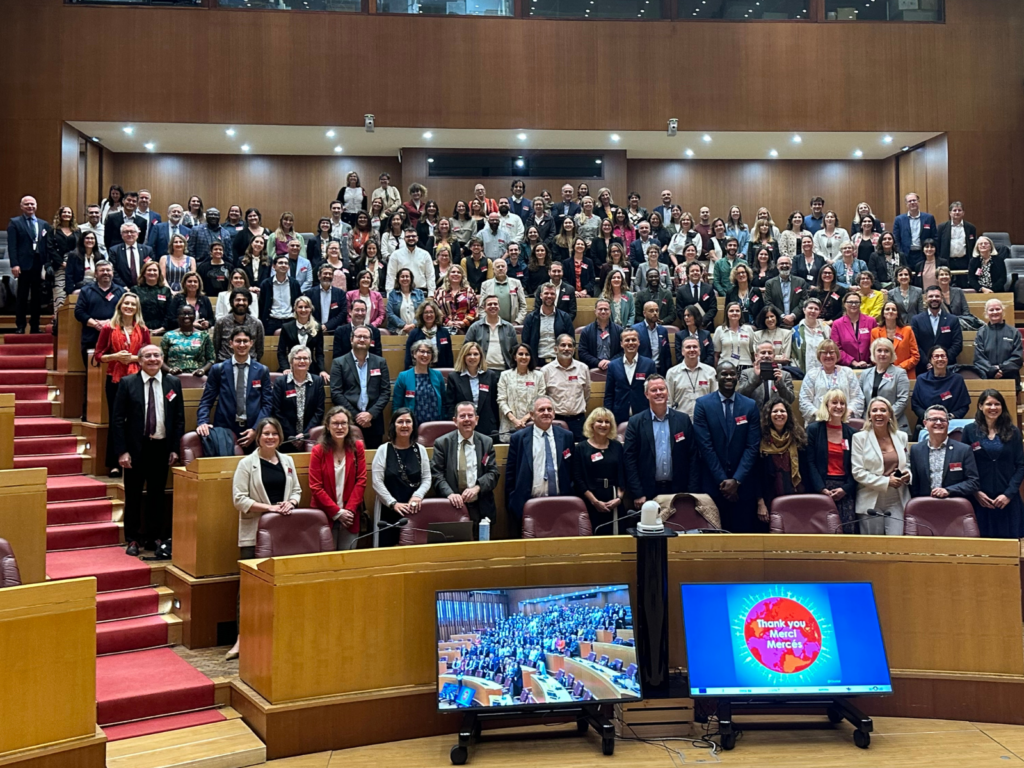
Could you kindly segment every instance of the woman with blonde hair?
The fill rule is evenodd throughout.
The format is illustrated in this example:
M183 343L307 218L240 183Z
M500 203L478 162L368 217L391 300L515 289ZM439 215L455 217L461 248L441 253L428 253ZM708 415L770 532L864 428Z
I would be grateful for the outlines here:
M864 428L854 436L852 447L852 473L858 484L856 512L860 522L861 533L879 535L903 535L903 511L910 498L909 487L912 479L909 462L908 435L899 430L891 403L883 397L875 397L868 403ZM868 515L869 510L877 512L882 515Z
M625 493L625 466L623 445L616 439L617 427L614 415L607 408L597 407L589 413L583 425L584 439L577 443L572 456L572 472L575 494L584 500L590 517L592 530L601 527L601 533L607 536L618 532L610 524L621 510Z
M319 376L325 381L330 382L330 373L325 364L323 327L313 316L314 307L312 299L305 295L300 295L295 301L293 307L294 318L284 322L280 332L277 355L280 373L290 369L290 354L296 346L309 349L310 359L309 373L313 376Z
M1002 292L1006 285L1006 270L1004 258L997 257L996 248L992 240L988 236L982 235L977 238L973 253L968 266L968 279L970 287L979 293L991 293Z
M170 240L167 254L160 258L159 263L165 280L172 292L176 294L182 291L181 283L185 275L196 271L196 264L195 259L188 255L187 242L186 237L176 233Z
M863 370L860 376L861 389L865 401L870 402L873 398L883 397L891 403L899 428L909 435L911 430L905 413L910 401L910 384L907 371L895 364L896 354L894 344L887 338L882 336L874 338L870 347L871 359L875 366Z
M294 220L294 214L287 211L281 214L278 228L269 236L266 247L269 253L274 257L282 255L288 255L288 242L294 238L299 240L301 244L299 256L305 259L306 253L306 240L295 231Z
M477 410L478 422L476 431L491 437L497 436L499 426L499 415L497 401L500 372L488 368L484 353L480 345L472 340L464 343L456 360L454 368L455 373L449 376L446 383L448 418L454 418L459 403L471 401Z
M597 204L593 212L603 219L613 220L615 211L618 209L612 198L612 194L610 189L606 187L602 187L598 191L596 196Z
M799 396L799 406L806 425L818 417L823 400L828 392L838 389L842 391L848 403L850 417L861 413L863 406L863 399L859 380L856 373L850 368L839 365L841 352L838 344L833 339L826 339L817 346L817 357L820 365L806 375L801 384Z
M601 296L610 302L613 322L622 327L633 324L635 317L635 307L633 294L627 290L627 280L626 273L619 269L613 269L607 276Z
M852 533L855 527L852 523L856 520L855 507L857 484L852 475L852 446L854 431L848 423L849 409L845 393L839 389L825 391L816 413L817 420L806 425L808 467L807 487L810 492L823 494L830 497L836 505L843 525L841 532Z

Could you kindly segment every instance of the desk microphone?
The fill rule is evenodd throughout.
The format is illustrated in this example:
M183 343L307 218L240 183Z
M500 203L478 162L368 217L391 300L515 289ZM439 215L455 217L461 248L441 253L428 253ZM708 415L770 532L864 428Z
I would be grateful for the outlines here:
M437 530L414 528L411 527L407 530L419 532L423 532L429 535L431 534L436 535L443 537L444 541L448 541L453 540L454 537Z
M618 518L599 525L593 529L592 533L596 534L597 531L601 529L612 525L617 522L621 523L622 522L629 519L638 517L642 514L640 510L636 510L628 514L618 517Z
M861 522L859 519L854 519L849 521L842 523L835 527L832 532L833 534L841 532L844 527Z
M686 529L683 533L688 534L720 533L731 534L731 532L722 528L708 527L704 527L702 528Z
M928 524L919 519L916 519L915 522L917 526L922 526L931 532L931 536L938 536L937 531Z
M404 517L397 521L390 523L380 519L377 524L377 531L372 531L369 533L359 536L353 540L349 546L349 549L353 549L355 544L360 540L375 535L375 533L397 527L403 527L409 524L409 519Z

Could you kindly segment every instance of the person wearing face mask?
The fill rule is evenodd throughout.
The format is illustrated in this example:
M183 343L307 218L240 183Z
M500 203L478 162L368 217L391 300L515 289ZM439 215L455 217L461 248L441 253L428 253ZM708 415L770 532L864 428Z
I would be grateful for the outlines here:
M171 238L178 233L189 240L191 253L198 259L198 255L194 250L196 243L201 241L201 237L195 241L191 240L192 228L182 224L183 208L178 204L171 204L167 210L168 221L155 224L149 228L146 237L146 243L152 250L157 259L167 254ZM209 258L208 245L205 252L207 261Z

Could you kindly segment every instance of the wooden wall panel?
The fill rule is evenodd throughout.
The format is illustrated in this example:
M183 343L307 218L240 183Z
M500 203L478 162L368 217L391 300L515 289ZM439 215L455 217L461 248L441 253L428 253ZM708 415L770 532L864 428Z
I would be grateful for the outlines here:
M809 199L818 194L826 200L826 208L835 210L839 215L842 226L848 227L859 201L868 201L876 210L886 196L882 163L878 161L690 161L629 160L628 164L630 189L641 193L641 204L650 210L660 204L660 193L665 187L674 191L674 200L696 216L701 205L709 205L713 217L726 217L731 206L739 205L746 221L753 220L758 207L767 206L776 222L781 228L793 210L800 210L809 215Z
M98 202L100 198L101 172L101 148L93 142L86 142L86 174L84 196L86 204ZM80 215L84 222L84 213Z
M153 208L162 214L171 203L185 204L191 195L198 194L207 206L217 206L224 218L231 204L258 208L263 215L266 227L275 228L281 213L287 210L295 213L297 229L307 232L313 231L318 217L329 214L329 203L335 198L349 171L356 170L366 190L376 187L378 174L387 170L395 180L401 179L401 168L396 157L344 157L115 154L111 171L104 166L104 190L112 183L120 183L126 190L146 187L153 193Z
M948 216L950 197L948 163L948 141L946 135L941 135L926 142L924 155L927 178L926 183L927 196L929 205L928 211L932 213L939 222L944 221Z
M1024 152L1021 147L1021 133L1008 131L992 132L952 132L948 137L950 199L963 202L967 219L977 226L979 234L984 231L1010 231L1014 243L1024 243L1024 172Z

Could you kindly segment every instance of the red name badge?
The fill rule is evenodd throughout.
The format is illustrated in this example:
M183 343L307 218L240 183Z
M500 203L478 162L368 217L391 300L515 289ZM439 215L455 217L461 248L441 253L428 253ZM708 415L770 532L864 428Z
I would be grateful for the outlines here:
M160 301L166 301L167 296L160 294L157 295L157 300Z
M338 307L338 305L337 303L333 303L331 304L330 305L330 309L334 309Z
M485 384L480 384L479 387L479 391L484 392L489 392L489 385Z
M255 388L261 388L262 386L262 381L259 379L257 379L253 381L252 386Z
M836 300L839 300L840 296L836 293L834 291L831 295L832 298Z
M525 384L525 386L531 387L535 386L535 382L530 381L526 381Z
M177 393L172 390L172 391L168 392L166 396L166 398L168 402L172 402L175 398Z
M591 462L595 462L603 460L603 454L600 452L595 452L591 457Z
M405 397L408 398L414 398L416 394L414 390L407 390L405 393Z
M589 265L585 263L581 265L581 269L588 269L589 267Z
M960 463L950 463L949 468L950 471L961 471L962 469L962 464Z
M293 398L297 396L297 394L296 390L287 390L286 393L286 397L291 398Z
M571 376L568 376L568 381L573 382L574 382L578 380L578 376L573 375L569 375Z
M897 333L898 334L894 334L894 339L897 341L901 341L903 340L903 336Z
M800 293L803 289L804 288L798 287L795 289L795 293Z
M510 288L510 294L515 294L517 293L517 289L513 287L514 288Z
M110 300L114 297L114 294L111 292L107 294L105 298L109 301Z
M755 302L759 300L759 296L755 295L750 298L751 303Z
M601 333L600 338L605 339L607 339L610 335L608 331L605 331Z
M703 387L708 386L709 382L707 381L698 381L698 386L699 386Z
M448 344L449 340L450 339L444 338L439 338L438 343L443 345Z
M704 294L701 299L703 301L707 301L709 298L709 294Z
M972 450L976 451L981 450L981 447L980 442L975 442L971 444Z
M776 346L781 346L782 344L781 340L772 340L774 341L772 343Z
M739 416L735 417L735 421L736 425L744 425L748 423L746 416Z
M642 381L646 379L646 374L642 372L638 372L635 374L635 378L640 381Z
M940 399L943 400L951 399L952 396L950 391L946 391L948 392L945 392L940 395Z
M561 300L566 301L571 297L567 294L565 294L561 296Z
M563 452L563 458L565 459L569 459L571 455L571 449L565 449Z
M371 369L370 371L370 375L373 376L380 376L381 374L381 370L379 369Z
M890 380L892 377L892 375L887 373L885 374L883 374L883 380Z
M674 441L677 443L681 442L686 439L685 438L685 434L682 432L680 432L674 435Z
M940 328L940 332L945 333L950 332L950 328L949 326L945 326Z
M982 268L978 268L976 271L976 275L981 277L982 273Z

